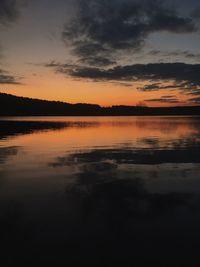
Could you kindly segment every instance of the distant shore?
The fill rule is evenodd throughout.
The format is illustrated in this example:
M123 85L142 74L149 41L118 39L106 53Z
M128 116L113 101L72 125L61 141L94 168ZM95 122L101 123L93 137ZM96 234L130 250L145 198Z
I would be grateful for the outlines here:
M167 107L156 107L134 106L125 106L119 105L108 107L102 107L98 105L92 104L72 104L61 102L55 101L51 101L35 99L20 97L8 94L0 93L0 116L51 116L170 116L177 115L175 116L188 115L200 115L200 106L189 106Z

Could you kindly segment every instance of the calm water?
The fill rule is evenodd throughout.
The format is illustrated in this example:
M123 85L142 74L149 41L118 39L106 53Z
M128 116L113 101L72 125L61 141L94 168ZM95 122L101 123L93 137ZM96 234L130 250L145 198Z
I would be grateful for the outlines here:
M20 263L29 266L38 266L42 263L46 266L51 263L57 266L200 266L199 250L200 240L200 117L61 117L54 117L36 118L29 118L2 118L0 122L0 233L2 245L0 262L3 266L15 266Z

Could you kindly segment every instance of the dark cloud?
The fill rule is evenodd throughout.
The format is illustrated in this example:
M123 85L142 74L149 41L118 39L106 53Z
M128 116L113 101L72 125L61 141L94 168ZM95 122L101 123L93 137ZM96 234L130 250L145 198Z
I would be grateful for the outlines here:
M4 27L11 24L15 22L19 15L20 11L20 8L29 0L0 0L0 27ZM0 84L19 84L16 77L7 73L6 71L0 69ZM2 57L2 53L1 55L2 49L1 44L0 46L0 60Z
M140 1L136 0L112 0L108 1L104 0L78 0L78 10L76 16L71 23L66 24L63 34L64 40L72 45L73 52L82 60L88 64L92 63L90 57L105 58L105 65L113 64L113 58L109 58L115 56L122 51L133 49L140 49L144 44L147 37L152 33L157 32L166 31L178 34L181 33L193 33L196 29L192 19L181 16L174 9L167 7L167 2L158 0L144 0ZM99 61L92 60L94 64Z
M151 84L146 85L143 87L139 87L138 89L142 91L157 91L163 89L163 86L162 88L161 83L153 83Z
M191 14L192 17L196 19L200 19L200 6L199 6L193 10Z
M56 67L58 71L74 77L80 78L84 78L102 81L134 81L143 81L147 80L155 82L149 88L147 87L144 89L155 90L159 90L160 88L159 82L163 81L172 81L176 82L175 86L181 88L190 87L195 88L200 86L200 64L171 63L163 63L143 64L139 64L123 66L118 66L106 70L102 68L85 67L77 66L72 66L64 64L59 64L55 65L54 63L48 66L51 67ZM169 87L174 88L170 85Z
M25 2L25 0L1 0L0 3L0 26L2 25L6 25L16 21L16 20L18 17L20 8Z
M59 67L60 65L61 64L53 60L48 63L44 64L45 67L51 67L49 68L54 67ZM40 65L41 64L36 64L36 66Z
M177 51L173 52L170 52L169 51L168 56L180 56L178 57L182 56L180 57L184 56L189 59L200 59L200 54L196 54L189 51Z
M156 56L169 57L167 58L171 57L175 58L174 57L180 58L179 57L183 58L183 57L187 59L198 60L200 60L200 54L198 53L194 53L188 50L183 51L179 50L171 51L172 52L167 52L159 50L155 50L157 49L153 50L152 50L148 52L149 55L154 56Z
M115 61L108 58L103 57L99 56L100 57L90 56L92 57L82 58L80 59L80 63L93 65L101 67L103 66L107 66L116 64L116 62Z
M0 69L0 84L21 84L18 82L18 78L10 74L5 71Z
M186 81L182 82L178 81L174 81L174 82L167 85L162 85L164 84L160 82L156 83L153 83L145 85L142 87L138 87L138 90L143 91L149 92L150 91L157 91L165 89L173 90L177 89L184 92L186 94L195 94L195 95L200 92L199 88L198 90L198 85L199 84Z
M58 62L54 60L50 61L49 63L41 64L36 64L36 66L40 65L44 66L48 68L53 68L57 70L55 71L66 73L67 75L67 72L71 70L76 69L77 65L76 64L72 64L68 63L64 64Z
M200 97L196 97L194 98L190 98L192 99L188 100L194 104L198 104L199 106L200 102Z
M176 98L178 97L172 96L161 96L163 97L152 99L148 99L144 101L149 102L153 102L168 103L180 103L180 101Z
M187 91L187 95L200 96L200 89L194 89L188 92Z
M152 50L151 50L147 53L150 55L157 56L155 55L160 55L162 52L159 50L154 49Z

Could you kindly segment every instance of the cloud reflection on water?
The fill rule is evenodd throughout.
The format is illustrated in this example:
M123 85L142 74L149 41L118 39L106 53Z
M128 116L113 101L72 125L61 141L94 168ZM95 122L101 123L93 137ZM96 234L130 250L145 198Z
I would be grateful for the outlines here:
M199 226L200 220L200 183L199 179L200 147L200 130L198 118L154 118L96 118L84 118L82 122L78 119L70 118L66 124L65 119L55 122L14 122L10 127L5 127L1 133L0 161L4 179L4 185L1 189L0 220L0 234L3 240L5 253L12 254L8 262L16 263L22 261L28 265L28 259L33 258L33 265L37 263L50 264L57 266L64 262L70 266L81 266L85 264L89 266L174 266L195 266L199 261L198 245L200 238ZM19 144L23 145L24 154L18 154ZM20 143L16 143L20 135ZM26 139L28 133L31 138ZM29 147L31 141L34 144Z

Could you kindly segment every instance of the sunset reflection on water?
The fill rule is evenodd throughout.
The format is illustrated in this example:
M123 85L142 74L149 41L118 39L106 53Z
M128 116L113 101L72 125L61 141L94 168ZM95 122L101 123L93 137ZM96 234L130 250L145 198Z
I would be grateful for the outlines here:
M115 264L133 264L139 262L143 264L151 263L157 266L173 266L163 264L165 258L165 264L170 264L170 255L174 257L175 265L186 263L198 262L198 246L200 234L199 228L200 218L199 210L200 204L200 117L59 117L35 118L1 119L0 147L0 232L5 244L5 253L11 252L15 260L20 258L19 250L25 250L27 257L22 257L25 262L34 252L38 261L53 262L58 261L77 264L83 261L94 266L102 265L106 263Z

